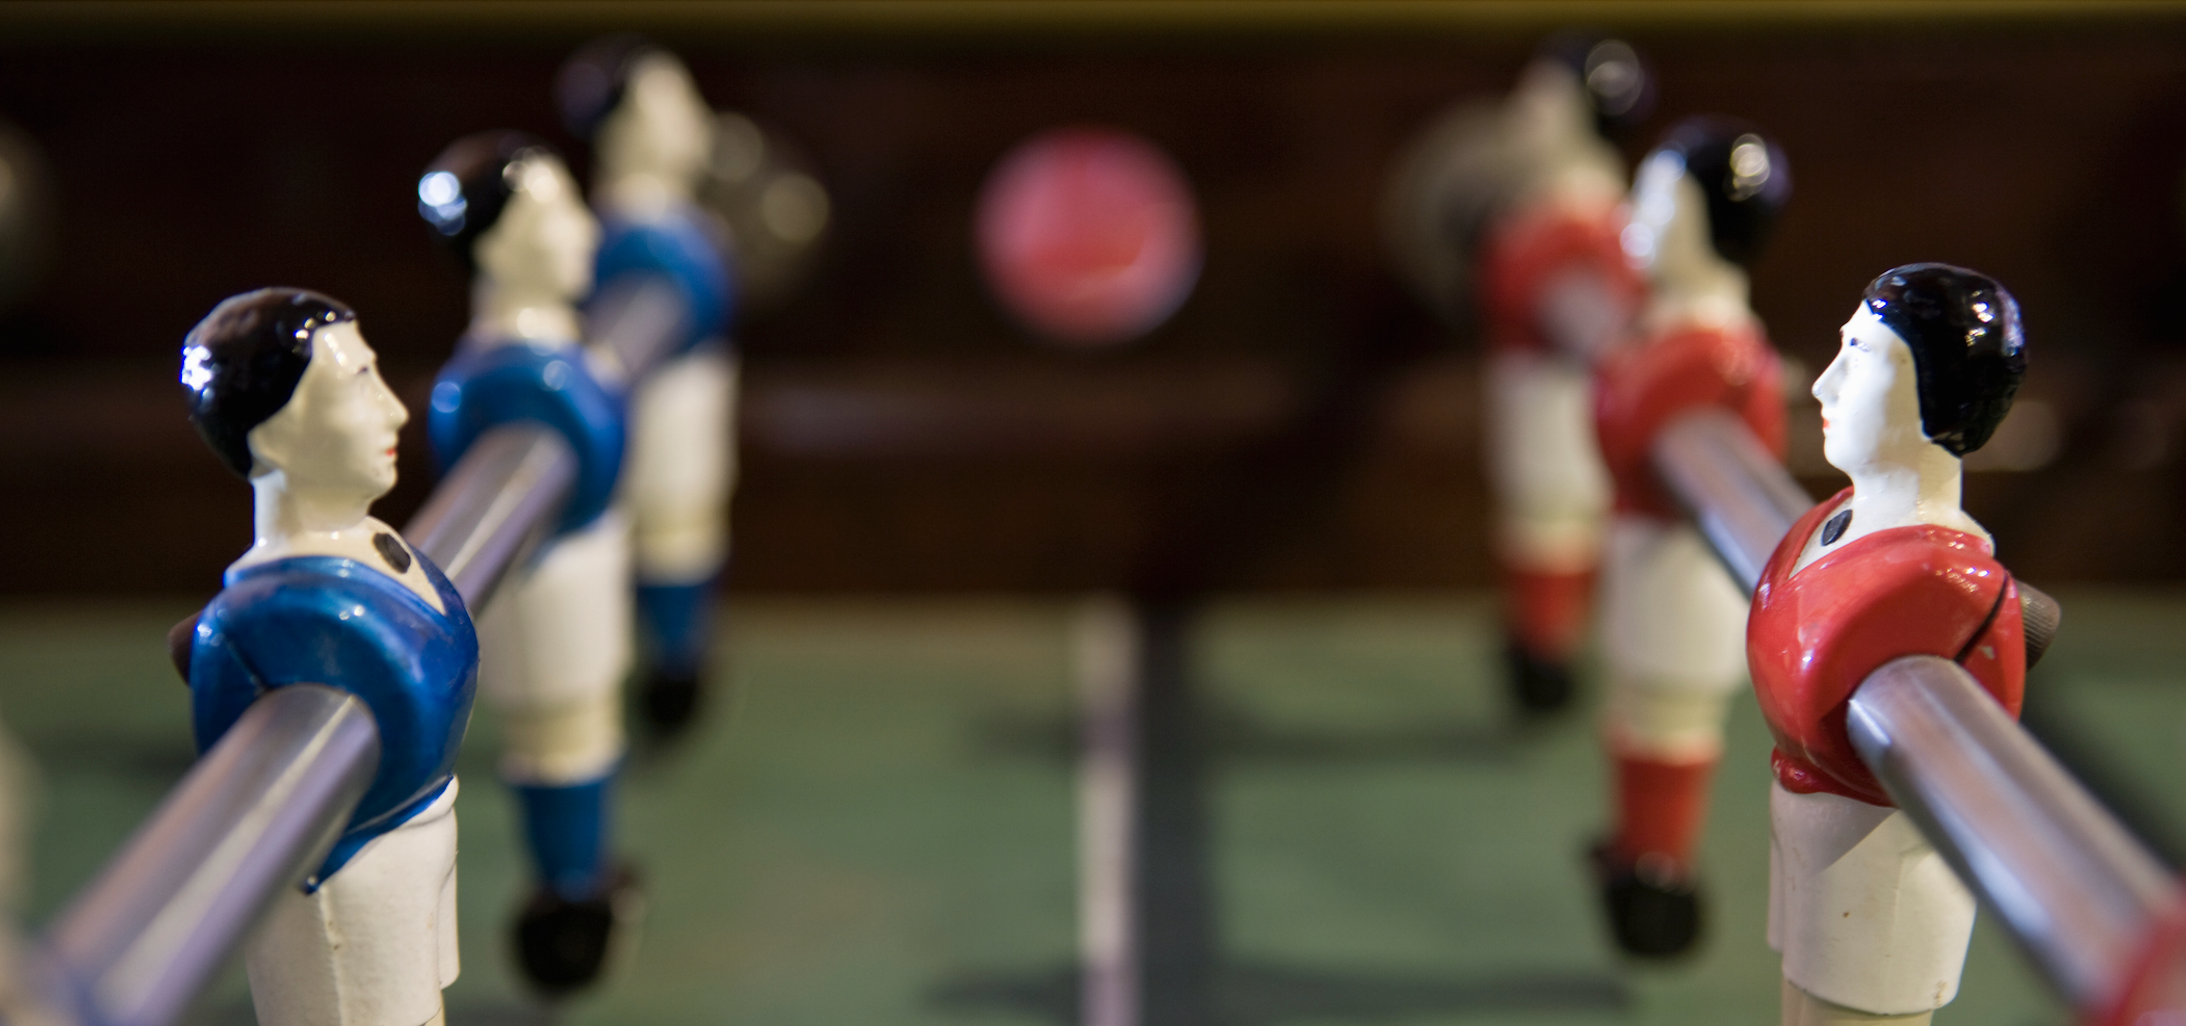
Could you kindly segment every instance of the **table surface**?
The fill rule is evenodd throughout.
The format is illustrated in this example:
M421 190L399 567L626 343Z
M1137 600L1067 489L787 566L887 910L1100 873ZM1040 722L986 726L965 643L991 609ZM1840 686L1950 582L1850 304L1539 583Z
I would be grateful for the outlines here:
M1069 633L1074 605L1056 600L762 600L732 606L734 695L686 746L634 755L622 807L625 843L651 893L642 940L617 983L550 1016L520 995L505 946L507 919L527 886L507 795L491 775L497 723L482 706L461 763L462 978L448 991L451 1023L479 1023L1062 1024L1075 1021L1075 825ZM1531 727L1510 720L1495 679L1492 603L1481 596L1398 595L1218 601L1197 621L1191 661L1209 712L1210 845L1220 952L1214 991L1224 1026L1378 1023L1774 1023L1777 967L1765 944L1767 737L1750 697L1737 702L1704 855L1710 932L1700 956L1673 968L1638 966L1616 957L1606 939L1580 852L1601 826L1605 778L1588 707ZM83 882L190 762L185 693L165 661L160 638L188 606L181 602L0 607L0 708L36 767L37 812L25 916L40 922ZM2101 757L2153 830L2186 823L2186 795L2134 782L2177 779L2186 706L2178 675L2186 594L2068 591L2066 630L2032 685L2043 719ZM2029 1026L2067 1022L1997 930L1978 928L1961 996L1937 1021ZM192 1018L201 1025L252 1022L240 971L232 968Z

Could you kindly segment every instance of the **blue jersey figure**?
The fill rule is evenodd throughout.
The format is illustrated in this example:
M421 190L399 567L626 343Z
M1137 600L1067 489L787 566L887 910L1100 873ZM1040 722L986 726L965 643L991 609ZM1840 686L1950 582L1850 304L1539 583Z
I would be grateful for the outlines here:
M616 36L587 45L564 66L557 86L564 119L574 133L595 143L595 203L607 225L596 274L602 292L624 275L645 275L671 284L684 300L686 313L678 351L634 390L631 401L630 446L624 491L631 518L639 620L647 662L639 703L653 727L669 735L689 724L699 708L716 591L729 558L728 508L735 477L734 413L739 363L725 335L734 297L726 247L716 224L693 204L713 145L715 118L677 57L635 36Z
M518 421L543 425L560 434L577 457L577 478L553 536L501 586L478 622L483 651L480 691L504 728L498 773L516 795L538 885L518 914L515 932L519 966L536 989L549 996L565 994L599 978L615 927L638 904L631 875L611 859L612 786L625 752L620 689L632 663L629 528L615 497L626 444L620 370L596 363L582 346L574 302L589 290L599 230L560 158L536 140L516 132L487 132L458 140L420 177L420 210L437 235L474 271L474 318L468 335L434 387L429 418L430 438L443 465L451 465L486 430Z
M278 894L245 952L258 1023L268 1026L408 1026L444 1022L440 991L456 977L454 761L468 721L476 682L478 641L462 599L438 570L367 510L395 481L395 439L408 414L378 375L375 356L349 308L323 295L292 289L268 289L230 298L214 309L186 338L182 371L196 427L225 463L251 481L255 496L255 542L227 572L224 591L195 619L176 655L192 688L193 719L200 750L210 746L268 689L308 682L349 690L369 706L383 744L379 771L332 852L304 889Z

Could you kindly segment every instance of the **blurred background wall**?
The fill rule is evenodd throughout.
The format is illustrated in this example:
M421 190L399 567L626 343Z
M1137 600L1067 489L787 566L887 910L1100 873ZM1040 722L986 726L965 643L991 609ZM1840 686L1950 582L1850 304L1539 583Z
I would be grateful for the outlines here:
M1489 576L1477 439L1476 339L1428 314L1385 268L1373 211L1393 158L1429 117L1454 100L1504 91L1543 34L1573 24L1622 32L1653 59L1662 80L1657 116L1628 146L1635 158L1678 115L1740 114L1778 135L1790 155L1797 193L1755 281L1755 305L1807 382L1835 351L1835 331L1871 275L1915 259L1967 263L2004 279L2027 308L2033 367L2006 439L1969 480L1968 505L2030 579L2168 581L2186 574L2186 192L2186 9L2156 4L1234 4L1179 2L1117 4L21 5L0 9L0 112L38 145L49 170L54 247L43 279L0 323L0 594L204 592L249 540L249 492L204 450L187 425L173 371L181 335L222 296L271 283L315 287L351 302L413 411L466 321L466 281L415 216L415 175L447 142L474 129L522 127L562 146L583 177L586 151L556 123L550 81L562 57L591 34L637 27L682 53L713 105L740 110L799 144L833 198L830 239L811 278L790 299L743 322L747 380L734 587L767 591L1071 589L1149 581L1187 563L1214 588L1471 587ZM970 242L975 190L1000 153L1031 132L1076 122L1143 132L1178 159L1198 195L1208 256L1199 287L1171 322L1128 348L1088 355L1044 347L1002 313L980 284ZM425 492L434 468L413 419L401 487L380 512L398 524ZM1834 487L1809 402L1796 406L1795 464L1816 492Z

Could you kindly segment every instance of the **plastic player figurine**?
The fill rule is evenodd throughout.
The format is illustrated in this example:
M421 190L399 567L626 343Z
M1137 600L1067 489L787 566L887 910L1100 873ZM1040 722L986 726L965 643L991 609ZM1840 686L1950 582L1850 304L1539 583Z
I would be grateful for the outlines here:
M1485 376L1487 463L1498 506L1496 551L1503 570L1511 679L1521 708L1556 709L1571 695L1571 663L1583 638L1609 495L1591 429L1587 398L1591 360L1625 333L1642 300L1643 284L1619 244L1625 221L1622 159L1600 133L1607 125L1644 115L1645 70L1630 47L1613 40L1586 46L1557 46L1529 65L1503 112L1503 141L1514 177L1508 199L1486 227L1479 260L1480 303L1491 349Z
M1917 264L1894 269L1873 280L1842 332L1842 349L1812 389L1822 405L1825 455L1853 484L1805 514L1776 548L1752 600L1747 649L1760 707L1775 737L1769 942L1783 956L1783 1023L1924 1023L1956 994L1975 912L1974 899L1856 756L1844 725L1847 698L1873 670L1900 656L1928 654L1958 661L2011 715L2018 715L2027 657L2018 587L1993 557L1990 536L1960 508L1961 457L1984 444L2008 410L2026 366L2019 308L2010 293L1990 277L1944 264Z
M225 588L196 618L179 661L191 686L195 736L201 752L215 743L265 689L314 682L353 692L368 705L380 731L380 768L345 831L305 889L279 893L245 951L257 1020L269 1026L412 1026L445 1021L440 991L457 977L455 758L467 724L476 682L478 640L460 596L435 567L367 509L395 483L395 439L408 414L382 380L352 310L326 296L296 289L266 289L226 299L187 335L181 374L197 429L225 463L250 480L255 494L255 543L225 572Z
M556 534L528 564L513 571L478 622L483 655L479 689L502 719L505 744L498 772L518 797L524 831L539 883L515 925L519 963L532 983L551 995L590 983L600 972L615 921L635 918L637 895L630 874L610 861L611 789L625 750L620 688L631 664L629 530L613 499L624 450L624 408L619 382L606 383L583 347L575 301L590 291L599 229L559 156L520 132L488 132L458 140L419 179L420 212L474 273L474 322L433 392L429 431L442 464L451 466L486 429L515 421L541 422L562 434L578 457L579 477Z
M679 287L690 311L680 352L641 383L632 397L629 458L624 487L632 521L639 618L649 663L642 687L642 706L653 725L670 732L688 723L696 711L709 640L714 592L729 557L728 506L735 473L734 416L738 362L725 334L732 298L725 252L715 224L694 205L692 197L707 169L715 121L684 67L673 55L639 38L618 35L586 46L562 69L557 94L571 131L595 142L595 203L606 225L596 273L602 290L625 272L664 275Z
M1615 938L1626 951L1643 956L1673 956L1692 946L1700 924L1694 862L1730 699L1744 679L1745 597L1657 481L1649 452L1658 433L1679 415L1714 406L1738 414L1764 446L1781 456L1786 432L1779 363L1749 305L1746 267L1756 257L1790 192L1789 167L1777 146L1735 121L1695 118L1677 124L1637 172L1627 246L1650 276L1650 299L1634 337L1603 355L1596 372L1595 419L1601 450L1614 485L1615 506L1601 588L1602 650L1608 684L1604 739L1614 769L1615 827L1595 857Z

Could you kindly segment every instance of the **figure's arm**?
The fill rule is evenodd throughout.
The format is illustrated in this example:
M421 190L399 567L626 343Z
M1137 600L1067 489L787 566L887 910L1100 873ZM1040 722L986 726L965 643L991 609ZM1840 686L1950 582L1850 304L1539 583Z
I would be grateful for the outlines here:
M203 610L191 614L171 627L166 634L166 647L171 661L186 686L190 682L191 655L195 642L195 632Z

